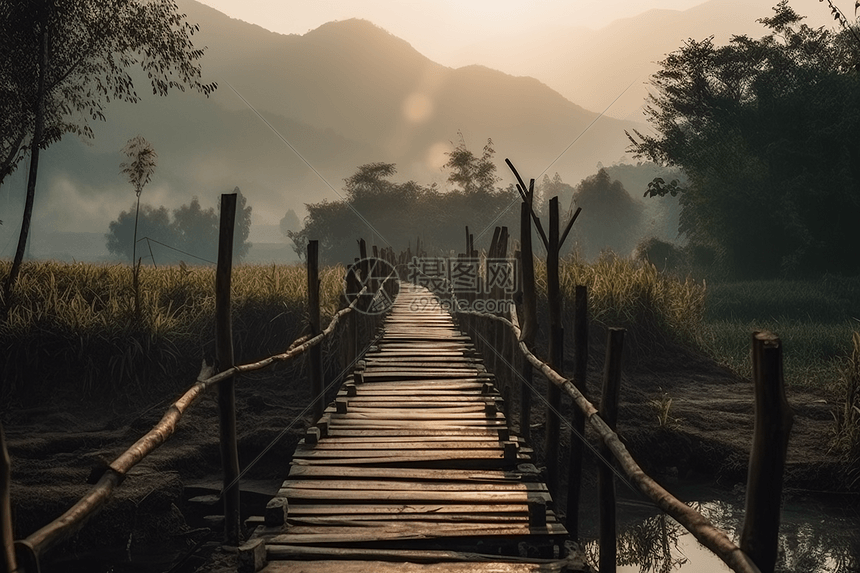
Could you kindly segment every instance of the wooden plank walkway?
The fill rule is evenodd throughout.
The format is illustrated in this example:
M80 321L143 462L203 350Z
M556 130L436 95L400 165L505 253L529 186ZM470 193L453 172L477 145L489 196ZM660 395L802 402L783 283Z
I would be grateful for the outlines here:
M414 310L413 303L432 295L427 290L404 286L384 324L384 334L345 383L317 426L296 448L288 478L267 509L266 526L258 527L255 537L264 539L268 563L265 572L394 571L582 571L580 555L566 555L567 532L552 510L552 499L532 462L532 452L508 428L493 381L467 338L459 332L449 314L434 309Z

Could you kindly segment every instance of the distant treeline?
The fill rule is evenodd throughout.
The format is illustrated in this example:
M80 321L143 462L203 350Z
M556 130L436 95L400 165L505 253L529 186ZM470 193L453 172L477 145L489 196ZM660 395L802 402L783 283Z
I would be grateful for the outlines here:
M149 205L141 205L138 221L138 245L135 251L144 264L173 264L183 261L189 264L204 264L217 261L219 228L219 212L213 207L204 210L195 196L190 203L174 210L172 219L166 207L162 206L155 208ZM111 222L105 236L107 247L112 254L131 260L135 220L135 209L134 205L127 211L122 211L116 220ZM233 257L236 262L241 262L248 252L251 245L247 240L250 232L252 207L247 205L247 201L237 186L234 191L238 194L234 236Z
M357 254L356 240L362 237L375 244L401 250L410 246L414 249L418 240L429 253L445 255L465 251L466 227L476 236L476 245L489 244L494 226L505 225L514 232L519 228L520 197L514 186L498 187L492 140L488 140L480 156L469 151L462 140L448 155L447 167L452 190L441 190L436 184L424 185L411 181L396 183L388 179L396 173L396 165L389 163L373 163L360 166L355 174L345 180L344 199L306 205L308 213L301 230L288 232L300 257L304 255L308 239L319 239L322 260L326 263L351 263ZM570 248L591 261L606 249L628 256L644 237L657 236L664 240L677 239L677 202L665 201L656 209L632 198L620 181L613 178L611 172L643 190L656 174L680 176L678 171L666 172L654 164L598 166L598 172L575 187L563 182L558 172L551 178L546 175L536 185L535 210L545 215L550 197L558 196L562 210L571 213L578 205L584 210L575 227Z

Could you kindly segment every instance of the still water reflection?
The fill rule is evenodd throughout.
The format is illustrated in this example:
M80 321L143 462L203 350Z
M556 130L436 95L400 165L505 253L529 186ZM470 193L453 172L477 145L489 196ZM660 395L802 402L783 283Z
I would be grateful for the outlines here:
M857 496L804 497L788 494L784 502L780 526L778 571L789 573L860 573L860 501ZM701 546L687 531L671 518L663 514L657 515L641 502L628 500L619 502L618 571L626 573L669 573L673 571L684 573L722 573L731 570L708 550ZM723 530L737 543L743 522L743 496L699 487L695 497L708 500L690 504ZM586 552L592 566L596 568L598 550L596 540L586 544Z

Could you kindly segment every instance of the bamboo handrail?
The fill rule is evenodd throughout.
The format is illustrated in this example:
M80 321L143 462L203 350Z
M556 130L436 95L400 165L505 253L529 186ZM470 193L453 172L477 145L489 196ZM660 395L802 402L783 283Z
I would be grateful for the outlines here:
M593 404L586 399L569 378L563 377L534 355L521 338L521 332L515 311L511 313L511 320L491 314L470 311L459 311L457 313L499 320L510 327L519 341L519 348L528 361L550 381L563 389L584 414L587 421L598 434L618 461L629 480L661 509L677 521L700 542L737 573L762 573L754 563L723 531L716 527L705 517L673 496L643 471L620 440L617 434L602 420Z
M335 314L326 329L312 338L304 336L296 340L306 340L297 346L293 343L288 351L253 363L238 365L207 378L200 379L171 405L158 423L110 464L103 475L90 491L61 516L20 541L16 541L16 545L29 551L36 558L57 543L69 537L77 531L106 504L115 489L123 480L129 470L170 438L185 411L200 398L205 391L219 382L236 374L260 370L276 362L284 362L296 357L320 343L333 332L341 318L353 310L357 301L357 297L352 303Z

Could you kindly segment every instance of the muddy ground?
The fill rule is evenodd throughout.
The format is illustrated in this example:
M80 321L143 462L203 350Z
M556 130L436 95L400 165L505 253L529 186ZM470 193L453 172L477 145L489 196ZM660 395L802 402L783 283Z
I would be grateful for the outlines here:
M173 438L132 470L112 501L78 535L50 553L42 571L164 571L179 572L233 570L235 556L218 548L219 535L203 517L220 509L188 502L188 497L217 491L220 461L216 393L210 392L186 414ZM646 470L671 491L673 485L705 476L726 489L744 487L753 429L753 385L700 355L676 348L659 357L627 362L622 382L619 431L633 455ZM1 414L12 463L12 502L15 536L21 539L60 515L86 492L101 468L151 428L180 393L180 386L169 396L125 396L108 400L83 399L58 393L35 408L6 403ZM243 377L237 384L240 464L243 468L278 436L284 434L243 479L243 515L261 515L266 501L287 474L290 457L310 418L302 413L310 398L305 376L296 366ZM834 408L832 397L788 391L788 399L795 411L784 488L787 495L808 495L841 487L840 476L828 451ZM591 349L588 396L598 396L604 350L597 344ZM533 413L532 442L541 466L545 410L536 398ZM658 426L656 409L648 403L664 391L672 400L670 426ZM584 469L586 489L594 485L594 456L588 453ZM566 476L562 476L555 508L562 514L566 505ZM562 428L560 459L567 459L570 441L569 433ZM518 425L517 401L509 399L514 427ZM566 398L561 411L570 419L570 405ZM538 381L535 386L543 393L546 385Z

